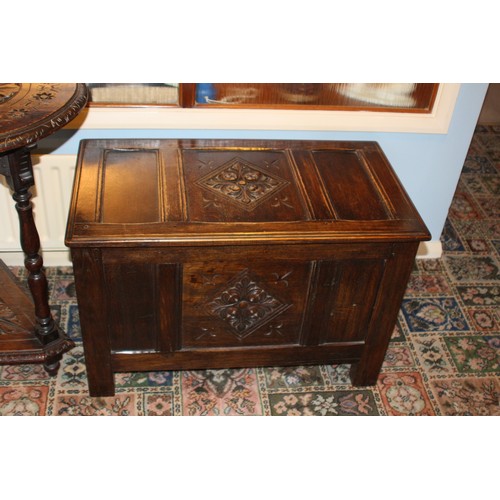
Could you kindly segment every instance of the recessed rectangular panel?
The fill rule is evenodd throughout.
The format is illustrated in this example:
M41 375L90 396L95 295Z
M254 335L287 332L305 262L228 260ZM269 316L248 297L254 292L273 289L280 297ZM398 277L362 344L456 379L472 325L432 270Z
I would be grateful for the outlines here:
M158 155L156 150L129 150L105 150L102 179L101 207L100 211L102 223L135 223L160 222L161 213L159 199L160 184L159 175Z
M108 265L105 270L105 274L108 312L109 316L109 330L111 349L115 351L148 351L156 350L157 346L157 289L156 267L150 264L141 264L125 263L127 264Z
M367 337L369 320L377 293L384 266L384 260L354 260L336 263L326 280L332 292L325 306L324 321L321 330L320 343L331 343L343 341L354 341L363 340Z
M389 212L378 189L365 165L360 160L355 151L343 151L325 150L312 152L316 165L323 182L326 192L334 209L337 219L352 220L385 220L389 218Z

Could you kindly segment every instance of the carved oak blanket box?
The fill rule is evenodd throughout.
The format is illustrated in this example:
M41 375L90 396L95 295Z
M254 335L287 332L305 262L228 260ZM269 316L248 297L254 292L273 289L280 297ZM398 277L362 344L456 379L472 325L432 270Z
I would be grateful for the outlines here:
M370 142L191 140L126 140L85 140L81 142L66 238L72 254L90 392L93 396L114 395L114 372L345 363L350 363L353 385L373 385L377 380L420 241L430 239L425 226L378 145Z

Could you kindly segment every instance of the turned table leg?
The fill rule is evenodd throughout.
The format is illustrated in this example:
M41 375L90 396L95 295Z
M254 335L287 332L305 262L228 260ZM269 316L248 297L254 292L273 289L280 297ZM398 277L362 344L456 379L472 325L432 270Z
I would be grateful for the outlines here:
M11 152L3 158L2 171L14 193L13 198L16 202L16 208L19 217L21 246L25 254L25 266L28 272L28 285L35 305L36 329L35 334L43 346L47 345L57 340L59 333L55 322L52 316L48 300L48 286L46 277L43 270L43 260L40 254L40 240L33 216L30 187L34 186L34 178L29 147L22 147ZM47 359L43 366L50 375L56 374L63 354L55 354Z

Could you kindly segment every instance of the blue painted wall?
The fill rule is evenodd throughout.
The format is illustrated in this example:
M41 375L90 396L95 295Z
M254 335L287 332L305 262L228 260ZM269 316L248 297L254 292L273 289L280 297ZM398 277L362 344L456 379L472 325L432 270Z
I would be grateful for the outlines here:
M427 225L434 241L439 240L455 190L487 89L488 84L473 83L461 85L459 94L450 126L447 134L384 133L309 131L192 130L132 130L128 129L108 130L85 129L62 131L39 143L39 152L50 152L54 154L76 154L80 140L85 138L199 138L296 139L337 140L362 140L377 141L381 146Z

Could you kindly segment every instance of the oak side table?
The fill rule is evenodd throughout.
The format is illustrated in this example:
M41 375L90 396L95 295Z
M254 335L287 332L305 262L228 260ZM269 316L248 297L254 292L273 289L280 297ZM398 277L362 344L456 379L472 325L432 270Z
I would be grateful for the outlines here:
M63 354L75 345L61 329L52 316L49 305L47 281L43 269L43 260L39 253L40 249L39 235L33 218L30 188L35 185L30 152L36 145L37 141L57 131L77 116L88 101L88 92L85 84L31 83L2 83L0 87L0 174L4 176L12 191L19 217L21 246L25 254L25 266L29 273L28 280L30 295L14 277L5 264L0 260L0 364L43 363L45 369L51 376L56 374Z

